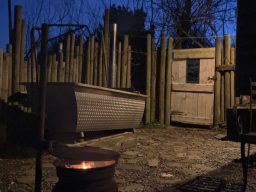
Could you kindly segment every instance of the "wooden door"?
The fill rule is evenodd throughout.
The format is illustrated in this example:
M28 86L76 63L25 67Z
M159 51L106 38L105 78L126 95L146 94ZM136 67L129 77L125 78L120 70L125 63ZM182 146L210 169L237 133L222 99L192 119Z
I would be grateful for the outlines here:
M171 98L171 120L177 122L192 124L203 125L212 125L213 123L214 90L214 83L213 76L214 78L215 58L214 60L215 52L215 48L207 48L199 49L192 49L174 50L173 56L172 73Z

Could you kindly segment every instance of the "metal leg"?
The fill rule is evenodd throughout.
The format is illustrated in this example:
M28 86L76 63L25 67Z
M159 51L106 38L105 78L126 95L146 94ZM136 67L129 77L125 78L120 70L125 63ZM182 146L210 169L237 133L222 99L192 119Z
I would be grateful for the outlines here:
M245 143L243 142L241 142L241 158L242 162L243 176L243 190L241 191L245 192L246 191L247 183L247 175L248 167L247 162L248 162L245 155Z

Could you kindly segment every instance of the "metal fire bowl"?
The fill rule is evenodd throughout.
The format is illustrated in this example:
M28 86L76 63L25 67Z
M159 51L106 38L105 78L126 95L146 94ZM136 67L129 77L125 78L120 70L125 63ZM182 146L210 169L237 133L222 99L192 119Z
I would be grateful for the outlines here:
M46 125L47 129L54 133L64 133L85 132L120 129L129 129L138 127L142 119L143 113L144 113L145 101L146 96L141 94L102 87L84 84L66 83L47 83L46 116L47 114ZM28 83L26 85L32 105L32 112L38 112L39 91L38 84L34 83Z

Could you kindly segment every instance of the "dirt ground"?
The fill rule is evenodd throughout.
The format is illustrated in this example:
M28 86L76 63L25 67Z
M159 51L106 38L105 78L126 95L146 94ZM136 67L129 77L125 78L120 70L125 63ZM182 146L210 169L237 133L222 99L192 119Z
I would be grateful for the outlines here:
M144 191L149 192L167 192L171 191L182 192L196 192L219 191L225 191L230 192L241 191L242 175L241 164L237 161L240 156L240 144L219 139L226 135L224 130L217 130L189 128L181 128L173 127L165 129L136 129L134 136L136 139L136 143L133 147L120 148L121 157L116 170L115 178L120 192ZM0 192L18 192L33 191L34 179L34 173L35 153L33 150L15 146L6 150L2 149L0 155ZM55 168L52 164L53 157L45 153L43 161L43 191L51 191L57 180ZM249 178L248 191L252 192L256 191L255 168L251 168L249 174ZM217 190L222 187L225 190Z

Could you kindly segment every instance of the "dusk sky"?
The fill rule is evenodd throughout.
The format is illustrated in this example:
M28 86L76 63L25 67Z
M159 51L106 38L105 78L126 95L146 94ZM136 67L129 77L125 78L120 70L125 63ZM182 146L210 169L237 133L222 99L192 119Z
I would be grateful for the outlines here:
M76 20L72 20L66 19L63 23L74 23L87 24L91 28L99 25L99 23L103 21L102 18L105 7L106 9L111 3L118 5L122 4L131 7L141 7L142 3L145 10L147 10L145 3L143 4L143 0L130 1L126 0L88 0L84 1L76 0L17 0L12 0L13 9L11 10L13 15L14 5L22 5L23 9L23 17L25 18L27 23L34 23L37 16L42 2L46 5L51 5L46 8L41 12L40 16L40 20L37 21L36 25L40 25L43 22L53 22L58 23L58 15L55 15L64 10L60 6L60 1L63 7L63 2L67 2L68 6L71 6L73 11L67 16L74 18L80 18ZM8 41L9 34L8 29L8 11L7 13L8 7L8 0L0 0L0 16L1 20L0 37L0 48L5 48L6 44ZM234 24L230 27L226 27L225 32L234 35L235 33L235 26ZM146 14L150 15L150 11Z

